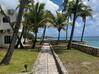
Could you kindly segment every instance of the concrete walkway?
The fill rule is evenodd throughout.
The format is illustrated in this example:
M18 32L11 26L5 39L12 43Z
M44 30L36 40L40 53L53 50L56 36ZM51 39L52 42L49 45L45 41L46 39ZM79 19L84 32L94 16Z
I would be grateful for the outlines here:
M33 74L58 74L57 68L52 54L50 47L48 43L44 43L44 44L41 49L41 51L37 60L33 68L33 71L32 69Z

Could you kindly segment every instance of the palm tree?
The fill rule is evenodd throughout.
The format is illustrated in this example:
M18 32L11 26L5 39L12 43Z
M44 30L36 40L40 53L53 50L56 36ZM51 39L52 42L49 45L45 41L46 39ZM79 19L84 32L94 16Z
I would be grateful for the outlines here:
M61 13L60 12L56 12L57 14L57 16L53 16L52 19L53 22L51 22L57 29L58 30L58 34L57 43L59 42L60 38L60 33L62 29L64 29L65 24L66 26L66 20L65 16Z
M14 51L15 44L17 40L17 36L20 25L22 18L23 12L25 7L23 7L29 3L28 0L20 0L20 6L18 14L16 21L15 29L12 37L11 43L6 54L0 63L1 64L6 64L4 65L9 64L10 61Z
M81 16L84 23L82 32L81 39L81 43L83 41L84 31L85 31L86 21L86 17L90 16L91 18L92 16L91 12L92 10L88 7L87 6L83 8L80 15Z
M42 27L42 24L45 24L47 19L48 18L44 16L46 16L45 12L46 12L44 9L45 4L35 3L37 4L32 3L31 8L29 8L29 12L27 13L30 24L31 23L33 30L33 31L35 35L34 41L32 47L33 48L35 48L36 43L37 39L37 35L39 27Z
M71 47L71 45L73 37L75 27L75 23L77 16L78 6L79 0L76 0L76 3L74 0L73 3L70 3L74 5L71 5L69 10L71 11L71 14L73 14L73 23L71 33L70 38L67 48L68 49L72 48Z
M42 26L44 27L43 33L41 38L42 38L40 43L41 45L44 40L47 27L47 25Z
M68 39L68 30L69 24L68 24L69 22L69 18L67 18L66 30L66 43Z
M72 18L73 11L74 1L64 0L63 5L63 10L62 10L64 15L67 20L66 29L66 43L68 39L68 29L69 23L71 26L71 22L70 24L69 19L73 19Z
M50 23L52 19L51 20L52 14L50 11L46 11L44 17L47 18L46 20L42 25L43 29L44 28L41 41L40 43L41 45L44 40L45 36L45 34L47 27L50 27L52 25Z
M74 1L70 2L68 10L72 15L73 13L73 24L71 32L70 38L67 48L68 49L72 48L71 47L71 45L74 33L75 25L75 23L78 16L79 18L79 14L81 14L81 12L82 8L86 6L86 4L85 6L81 0L76 0L76 2Z

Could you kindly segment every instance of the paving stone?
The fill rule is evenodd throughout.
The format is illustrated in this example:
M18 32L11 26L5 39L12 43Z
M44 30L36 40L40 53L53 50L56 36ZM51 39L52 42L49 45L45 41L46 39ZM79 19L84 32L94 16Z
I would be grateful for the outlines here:
M57 68L55 62L55 61L51 52L51 51L50 47L48 43L44 43L44 44L41 49L40 55L38 56L40 56L36 63L35 67L33 67L33 74L58 74Z

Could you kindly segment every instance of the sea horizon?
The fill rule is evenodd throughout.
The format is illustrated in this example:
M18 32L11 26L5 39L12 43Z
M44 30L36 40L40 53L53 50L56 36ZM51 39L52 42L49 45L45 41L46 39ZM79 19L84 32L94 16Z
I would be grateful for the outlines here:
M99 36L84 36L83 41L87 42L88 45L91 46L99 48ZM73 37L73 40L80 41L81 37L80 36L77 36ZM48 36L46 36L55 40L57 40L57 37ZM60 37L60 40L66 40L66 37ZM69 36L68 39L69 41Z

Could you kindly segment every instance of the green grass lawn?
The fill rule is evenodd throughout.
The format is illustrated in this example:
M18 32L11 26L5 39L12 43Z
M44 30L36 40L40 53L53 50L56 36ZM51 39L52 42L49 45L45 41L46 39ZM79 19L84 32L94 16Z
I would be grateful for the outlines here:
M35 61L37 57L38 52L37 51L33 51L23 50L19 49L21 50L15 50L15 51L11 60L10 64L8 65L3 66L5 65L1 66L0 67L0 74L9 74L13 73L11 74L19 73L23 71L24 71L24 64L27 64L28 66L28 70L29 72L32 68L33 64ZM6 52L6 50L2 50L1 52L0 50L0 62L1 60L5 54Z
M82 52L77 50L66 50L58 49L60 50L55 50L55 51L58 55L62 61L64 65L69 73L70 74L99 74L99 57L95 57Z

